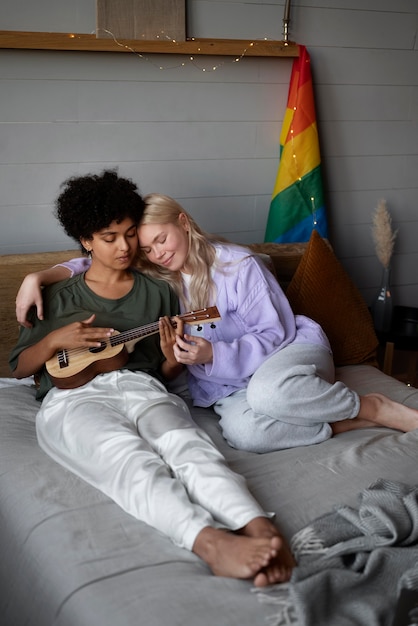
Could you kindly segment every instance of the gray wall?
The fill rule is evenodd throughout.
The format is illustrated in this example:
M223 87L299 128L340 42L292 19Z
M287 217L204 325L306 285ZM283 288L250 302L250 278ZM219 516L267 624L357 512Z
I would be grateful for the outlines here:
M74 246L52 218L53 204L61 182L69 176L118 166L120 174L134 178L143 193L158 191L177 198L205 228L241 243L262 241L278 163L278 144L292 61L285 58L268 58L196 57L194 61L171 55L141 56L134 54L0 50L0 253L58 250ZM311 55L331 240L337 255L370 303L380 282L381 268L375 256L371 233L371 215L380 198L386 199L398 233L392 271L393 290L396 303L418 306L418 218L417 214L418 160L418 87L418 0L292 0L290 38L307 46ZM282 39L283 0L188 0L188 36L218 38ZM1 0L0 19L1 29L90 33L95 32L95 0Z

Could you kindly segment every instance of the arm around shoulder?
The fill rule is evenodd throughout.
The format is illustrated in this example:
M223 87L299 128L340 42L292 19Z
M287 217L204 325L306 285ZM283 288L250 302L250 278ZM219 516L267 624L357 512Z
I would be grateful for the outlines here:
M16 297L16 316L18 323L25 327L29 328L33 325L27 319L28 312L32 306L35 306L38 319L43 319L43 311L42 286L46 286L67 278L71 275L71 271L65 267L60 265L28 274L23 280Z

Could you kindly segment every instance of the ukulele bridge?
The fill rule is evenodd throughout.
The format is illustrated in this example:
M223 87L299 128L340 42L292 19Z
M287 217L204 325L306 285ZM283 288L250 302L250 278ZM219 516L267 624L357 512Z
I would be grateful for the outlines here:
M57 358L60 369L61 369L65 368L69 366L68 355L68 353L66 349L59 351L57 354Z

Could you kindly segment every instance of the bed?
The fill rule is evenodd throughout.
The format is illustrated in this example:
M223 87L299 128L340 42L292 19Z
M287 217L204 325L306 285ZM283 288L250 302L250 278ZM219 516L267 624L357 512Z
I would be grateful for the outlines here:
M74 251L0 256L0 296L2 303L2 329L0 383L0 623L5 626L268 626L294 624L302 626L401 625L401 613L414 606L417 597L418 471L418 430L407 433L381 428L347 432L321 444L260 455L234 450L223 441L215 414L209 409L192 409L194 420L208 432L234 469L246 477L249 487L267 511L274 511L282 532L291 542L299 563L289 584L254 590L251 581L215 577L198 557L173 545L167 538L125 513L108 498L52 461L36 444L35 418L38 407L31 378L15 382L7 368L7 355L16 338L17 325L14 319L14 298L22 277L29 271L75 255ZM329 292L322 322L332 339L338 377L360 392L380 391L410 406L418 408L418 391L378 370L377 339L365 304L327 244L315 236L307 245L252 246L255 252L268 253L275 274L287 289L293 308L303 310L305 296L312 306L324 301L323 288ZM334 328L341 297L349 322L339 320L340 328ZM314 289L317 296L314 304L308 290Z

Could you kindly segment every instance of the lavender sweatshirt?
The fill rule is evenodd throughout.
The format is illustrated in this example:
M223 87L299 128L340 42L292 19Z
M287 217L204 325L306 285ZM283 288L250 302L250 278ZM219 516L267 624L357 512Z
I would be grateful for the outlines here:
M331 352L328 340L321 327L314 321L304 316L295 316L283 291L275 278L263 262L244 248L228 244L214 244L217 251L217 262L213 269L213 277L216 287L216 302L207 302L208 307L216 303L222 319L213 325L205 324L198 333L193 329L194 334L203 337L212 343L213 361L208 364L189 366L189 389L195 405L206 407L238 390L246 387L252 375L263 362L274 353L290 344L303 343L322 345ZM89 259L79 258L61 264L75 274L88 270Z

